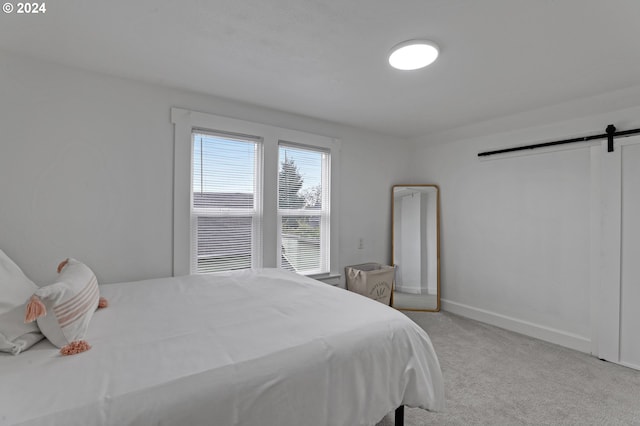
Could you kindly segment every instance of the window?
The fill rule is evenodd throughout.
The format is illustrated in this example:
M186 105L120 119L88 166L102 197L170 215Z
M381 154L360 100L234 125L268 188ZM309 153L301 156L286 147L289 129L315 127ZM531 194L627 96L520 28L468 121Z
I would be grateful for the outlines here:
M281 252L279 267L307 275L329 272L329 248L330 244L329 219L329 153L316 149L292 145L280 142L279 149L278 200L279 235L279 245Z
M260 266L261 242L261 206L259 189L259 174L261 159L261 143L255 139L234 137L230 135L207 133L196 129L193 133L192 196L192 271L200 273L249 268Z
M339 276L338 240L339 164L340 141L319 135L172 107L171 118L175 130L174 159L174 204L173 275L180 275L257 267L280 267L320 279Z

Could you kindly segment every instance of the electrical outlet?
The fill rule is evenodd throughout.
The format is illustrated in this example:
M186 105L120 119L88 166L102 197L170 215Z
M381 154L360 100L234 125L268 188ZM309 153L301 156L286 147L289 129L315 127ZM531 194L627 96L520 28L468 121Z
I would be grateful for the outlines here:
M361 236L359 239L358 245L358 249L363 249L364 247L364 240Z

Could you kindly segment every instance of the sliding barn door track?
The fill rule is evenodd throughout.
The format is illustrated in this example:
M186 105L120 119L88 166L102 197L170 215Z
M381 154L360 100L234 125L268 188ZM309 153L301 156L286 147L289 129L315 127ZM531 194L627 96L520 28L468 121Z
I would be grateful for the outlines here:
M507 148L477 153L479 157L483 157L500 154L521 151L567 144L582 142L587 142L600 139L608 139L608 152L614 152L614 144L613 142L615 137L625 137L640 133L640 128L622 131L616 131L616 128L612 123L606 127L605 133L601 134L587 136L549 142L540 143Z

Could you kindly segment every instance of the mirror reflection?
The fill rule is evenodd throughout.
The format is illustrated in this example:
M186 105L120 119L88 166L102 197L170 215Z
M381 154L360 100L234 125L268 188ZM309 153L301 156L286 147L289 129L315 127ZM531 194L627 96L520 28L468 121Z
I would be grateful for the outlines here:
M397 185L393 187L393 218L392 235L393 247L392 251L393 263L396 268L394 290L392 296L392 304L395 308L405 310L430 311L440 311L439 248L439 190L437 185Z

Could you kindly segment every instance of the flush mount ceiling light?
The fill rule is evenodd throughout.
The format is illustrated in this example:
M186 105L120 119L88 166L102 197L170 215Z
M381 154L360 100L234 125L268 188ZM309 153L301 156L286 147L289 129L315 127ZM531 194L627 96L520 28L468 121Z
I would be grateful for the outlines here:
M431 64L437 59L439 52L437 45L431 41L423 40L410 40L398 44L392 48L389 58L389 64L393 67L400 70L415 70L423 68Z

